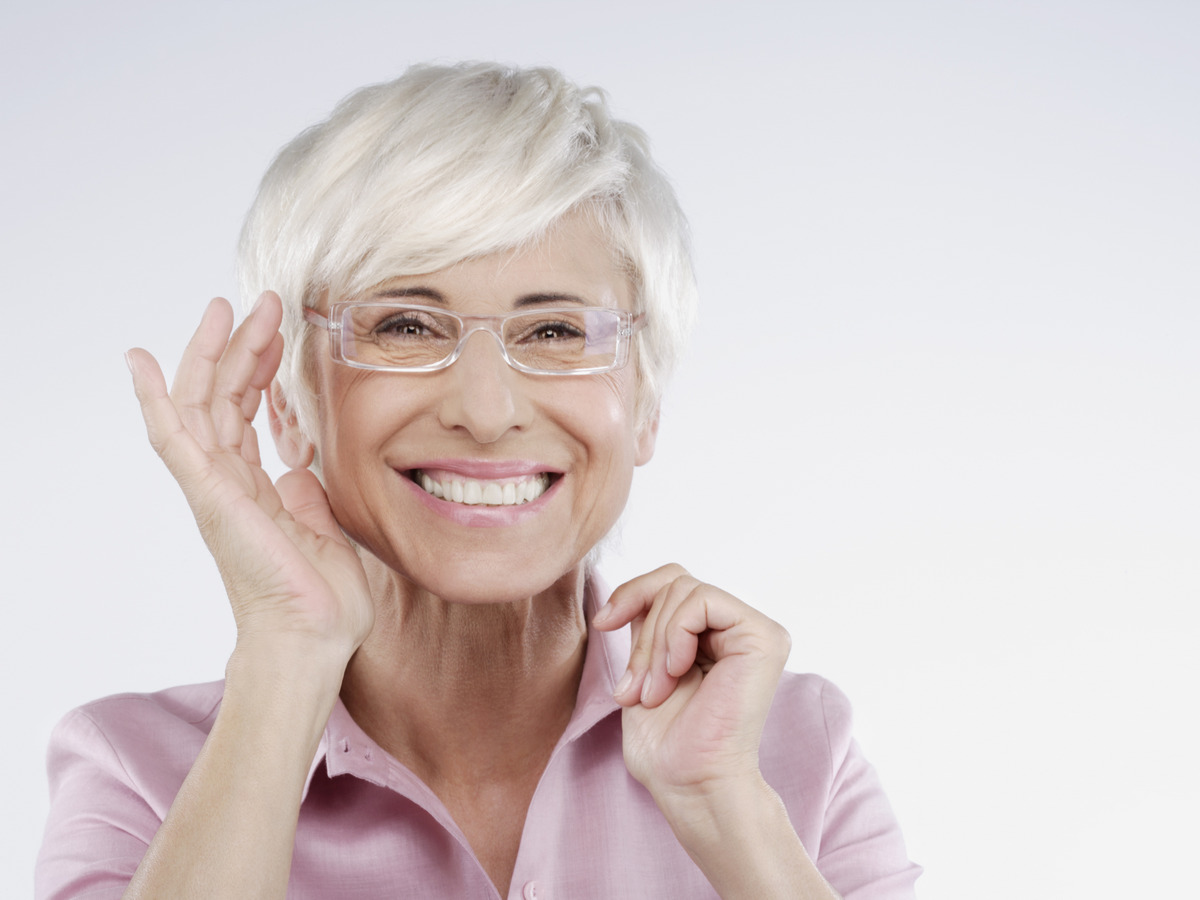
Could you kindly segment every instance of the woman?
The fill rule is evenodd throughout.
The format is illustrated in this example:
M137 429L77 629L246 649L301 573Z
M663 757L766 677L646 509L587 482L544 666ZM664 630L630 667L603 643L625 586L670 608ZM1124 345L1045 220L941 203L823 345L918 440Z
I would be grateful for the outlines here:
M551 897L909 897L916 873L876 780L849 737L846 700L820 678L781 675L790 642L783 629L736 598L669 565L607 592L588 563L625 505L633 470L653 455L661 390L690 319L694 292L683 219L637 128L611 119L599 94L579 91L553 71L474 66L414 68L395 82L362 90L284 149L268 173L244 229L241 253L244 295L259 299L236 331L228 303L213 301L185 353L170 394L151 355L131 350L128 359L151 441L183 489L223 577L238 627L224 682L99 701L69 715L54 734L50 758L53 804L38 872L38 896ZM253 420L263 398L280 456L292 469L273 485L260 466Z

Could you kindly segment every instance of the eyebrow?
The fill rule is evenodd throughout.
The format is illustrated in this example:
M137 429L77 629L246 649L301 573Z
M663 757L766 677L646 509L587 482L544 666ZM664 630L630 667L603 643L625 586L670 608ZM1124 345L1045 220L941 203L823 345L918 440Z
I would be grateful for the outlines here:
M436 289L428 286L418 286L385 288L375 293L375 297L382 299L424 299L444 306L449 305L446 296ZM583 306L588 305L587 301L575 294L559 292L539 292L520 296L514 303L515 308L552 303L566 303Z
M391 299L419 298L429 300L442 305L446 305L446 300L443 294L435 289L430 287L417 285L419 286L385 288L375 293L376 298Z
M514 306L519 307L555 302L564 302L581 305L587 305L586 301L578 296L573 294L553 292L544 292L524 295L517 299Z

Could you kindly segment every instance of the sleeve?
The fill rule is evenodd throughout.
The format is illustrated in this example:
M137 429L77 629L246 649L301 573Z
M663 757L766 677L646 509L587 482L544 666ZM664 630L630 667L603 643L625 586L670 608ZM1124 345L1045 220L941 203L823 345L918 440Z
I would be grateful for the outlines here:
M50 811L35 871L35 899L40 900L62 900L82 898L121 898L162 820L138 790L114 748L93 719L83 710L75 710L63 719L52 733L47 760L50 788Z
M914 883L923 870L909 860L901 830L876 774L851 736L852 717L849 701L835 686L825 681L821 693L828 742L831 777L816 862L819 869L845 900L910 900L915 897Z

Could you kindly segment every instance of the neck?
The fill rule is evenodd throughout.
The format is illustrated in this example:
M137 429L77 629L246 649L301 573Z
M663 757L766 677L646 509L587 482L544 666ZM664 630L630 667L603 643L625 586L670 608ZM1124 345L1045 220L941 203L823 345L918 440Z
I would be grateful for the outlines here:
M376 601L376 625L345 671L341 697L352 717L372 739L436 790L439 785L466 786L473 782L537 778L571 717L582 670L586 636L583 602L584 569L570 572L544 592L522 601L491 604L460 604L437 598L373 560L366 566Z

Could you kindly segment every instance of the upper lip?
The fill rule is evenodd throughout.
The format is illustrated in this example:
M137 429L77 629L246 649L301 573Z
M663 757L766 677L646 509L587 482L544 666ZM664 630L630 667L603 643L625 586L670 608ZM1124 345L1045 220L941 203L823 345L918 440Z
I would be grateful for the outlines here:
M479 460L455 458L443 458L426 460L410 465L405 465L401 471L410 472L416 470L437 470L449 472L464 478L479 480L495 480L548 473L553 475L562 473L562 469L536 461L511 459L505 460Z

